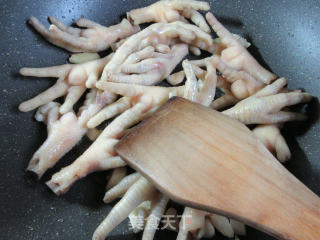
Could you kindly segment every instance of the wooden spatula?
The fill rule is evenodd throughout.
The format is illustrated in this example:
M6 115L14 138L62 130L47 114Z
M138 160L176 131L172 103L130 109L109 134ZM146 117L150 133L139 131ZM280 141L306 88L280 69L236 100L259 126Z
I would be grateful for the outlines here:
M218 112L181 98L175 98L167 103L122 139L116 147L116 152L134 168L147 178L161 191L179 203L189 206L231 217L268 233L280 239L291 240L320 240L320 199L282 166L245 125Z

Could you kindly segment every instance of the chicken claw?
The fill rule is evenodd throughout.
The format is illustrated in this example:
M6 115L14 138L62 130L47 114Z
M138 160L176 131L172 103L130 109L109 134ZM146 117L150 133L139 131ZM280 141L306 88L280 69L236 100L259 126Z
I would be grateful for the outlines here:
M47 125L48 133L48 137L46 140L33 156L28 166L27 171L34 172L40 179L44 172L48 169L55 165L57 161L61 158L75 146L87 132L87 128L85 124L91 116L92 116L103 107L106 102L102 103L98 100L101 95L97 95L96 88L87 94L85 103L80 109L77 117L73 112L69 112L62 115L59 112L59 104L51 102L39 108L35 116L38 121L44 121Z
M243 100L238 103L233 107L222 112L227 115L240 121L245 124L266 124L279 123L289 121L298 121L305 120L306 116L300 113L297 113L285 111L281 111L282 108L300 103L305 103L311 101L312 95L305 93L298 92L280 93L283 88L286 84L286 80L284 78L280 78L270 85L268 85L250 97Z
M114 206L109 214L98 227L95 231L92 238L94 240L104 240L109 233L119 224L139 205L143 202L149 200L153 198L155 194L158 194L157 190L144 178L140 177L128 190L122 199Z
M235 237L234 236L234 231L230 222L228 218L226 217L215 214L210 214L208 215L211 221L211 222L216 229L223 235L229 238Z
M56 18L51 16L49 19L51 23L48 31L46 28L37 18L33 17L30 18L29 22L37 32L38 32L46 39L51 43L55 45L63 48L71 52L97 52L102 51L108 49L110 45L118 40L129 36L139 31L141 29L137 26L132 26L129 21L125 19L119 24L108 27L103 26L90 20L82 18L78 19L76 23L80 28L67 27L66 25Z
M133 108L137 105L139 105L141 109L133 119L127 118L129 125L133 125L136 121L140 121L146 115L154 111L155 110L170 98L174 96L183 96L185 90L185 86L175 87L169 87L171 88L156 86L148 86L125 84L121 83L103 82L98 82L97 85L98 88L103 90L124 96L114 103L106 107L89 120L87 124L89 128L94 127L98 125L102 122L108 119L120 114L120 116L127 111L129 112ZM124 128L118 131L122 132L126 129Z
M200 29L197 26L180 22L174 22L172 23L156 23L146 28L142 31L128 38L117 50L113 58L106 66L101 77L101 81L106 81L128 83L147 85L152 85L165 79L178 64L188 53L188 48L187 44L194 46L207 51L214 52L215 45L211 36ZM159 46L161 46L163 52L160 52ZM186 44L177 43L176 41L186 43ZM163 48L165 44L169 47Z
M75 181L86 176L92 172L106 170L124 166L127 164L119 157L118 157L114 151L114 146L119 140L115 138L105 136L107 127L87 150L70 165L61 169L59 172L55 173L52 177L46 184L52 191L58 195L62 194L69 190L69 189Z
M104 69L104 74L101 79L113 82L136 84L145 85L153 85L161 81L167 77L178 64L188 53L188 48L186 44L177 44L172 47L167 53L159 53L154 51L153 47L148 47L136 53L131 54L123 64L119 65L117 70L108 70L108 66ZM118 51L120 51L121 47Z
M134 106L138 104L142 104L145 108L144 112L151 110L155 110L164 103L171 97L176 96L182 96L185 90L185 86L175 87L146 86L138 85L125 84L121 83L103 82L97 82L97 88L119 94L125 97L130 98L131 103Z
M27 168L27 171L35 173L39 179L49 167L50 168L64 155L75 146L75 145L82 137L86 132L84 128L77 123L77 118L73 112L70 112L60 117L59 110L59 104L51 102L38 109L36 116L37 120L44 118L44 120L47 124L48 134L48 138L36 152L33 156Z
M230 92L224 92L226 93L222 96L214 100L210 105L211 108L217 110L223 109L235 104L239 101L238 99L233 96Z
M216 74L216 70L213 65L210 58L207 62L207 71L204 80L197 81L195 72L190 62L186 59L183 63L183 68L185 72L187 80L186 81L184 98L188 99L192 101L197 102L205 106L209 106L213 100L215 95L217 78Z
M276 153L277 158L280 162L284 162L291 158L291 154L290 150L284 138L281 134L279 127L277 124L272 124L270 125L260 125L256 127L253 131L254 135L265 145L267 149L273 153Z
M189 233L190 233L195 237L197 237L197 235L200 230L205 224L205 212L195 209L187 207L185 207L184 212L183 212L179 226L179 232L177 238L177 240L187 240L188 238Z
M234 232L236 235L240 235L242 236L246 235L246 227L244 223L243 225L243 223L236 220L230 219L230 223Z
M112 118L122 113L131 107L131 102L129 97L122 97L115 102L111 104L106 106L105 108L101 110L93 117L88 121L87 126L90 128L94 128L99 125L104 121Z
M217 79L217 88L224 92L224 95L214 100L210 105L211 108L217 110L224 109L239 102L240 100L233 95L230 89L231 88L231 84L223 77L222 76L218 76Z
M92 129L88 129L87 136L89 139L89 140L94 141L96 140L101 133L101 130L100 130L96 128L90 128Z
M215 234L215 229L213 225L207 216L205 219L205 223L203 227L198 233L199 240L202 236L205 238L212 239Z
M246 233L245 225L243 223L230 219L226 217L211 213L198 210L193 208L185 207L180 223L179 231L177 239L179 240L183 240L187 239L189 232L195 239L200 239L203 237L208 238L212 238L215 233L215 229L228 238L232 238L235 234L240 235L245 235Z
M89 53L85 52L83 53L74 53L70 55L69 59L68 59L70 63L77 64L88 62L94 60L100 59L100 55L97 53Z
M253 57L247 50L240 41L223 26L215 17L212 13L207 13L206 18L209 23L213 29L219 37L221 41L226 47L226 48L222 50L221 54L221 58L224 63L229 67L233 68L234 70L241 71L245 71L256 79L266 84L270 84L272 80L273 80L277 77L267 70L262 67Z
M66 95L65 103L60 108L60 113L63 114L72 111L73 105L78 101L85 91L87 87L92 87L98 79L104 67L109 61L113 55L110 55L104 58L80 64L66 64L58 66L39 68L24 68L20 69L20 73L24 76L45 77L49 77L58 78L57 82L53 86L31 99L24 102L19 105L19 110L25 112L30 111L40 106L48 103L59 97Z
M158 224L159 226L160 220L166 208L169 199L166 195L160 194L159 195L156 200L152 201L152 205L151 212L147 220L145 228L143 233L142 240L153 240Z
M90 173L97 171L101 171L125 166L126 164L120 157L115 154L114 147L115 145L123 134L124 130L135 124L137 122L141 120L141 116L146 111L146 107L143 103L137 104L120 115L105 128L99 136L87 150L70 165L62 169L52 176L51 180L46 183L51 190L58 195L62 194L69 190L69 189L75 181L86 176Z
M134 233L138 233L143 230L145 225L147 216L150 214L151 204L151 200L150 200L142 202L140 205L139 205L128 215L130 227Z
M105 203L109 203L113 201L115 199L119 197L122 197L127 191L141 176L140 174L136 172L137 173L133 173L125 177L116 185L111 188L106 192L104 197L103 200Z
M182 83L185 77L185 74L183 70L178 72L177 72L170 75L166 78L166 81L170 84L174 86L179 84Z
M224 92L223 96L216 99L210 104L210 107L216 110L219 110L230 106L235 104L240 101L239 99L235 97L231 91L231 83L221 76L217 76L216 85L216 87L220 90ZM217 55L214 55L214 56L198 60L193 60L189 62L192 64L192 67L196 74L204 76L207 72L200 68L200 67L204 67L206 66L208 61L210 61L214 68L215 67L219 67L216 63L216 59ZM184 73L184 71L170 75L167 79L167 81L171 81L175 84L175 81L183 81Z
M97 82L97 87L101 89L108 89L107 92L109 92L122 95L122 96L131 98L130 103L130 108L126 110L113 120L103 131L90 147L70 165L62 169L57 173L52 176L51 180L47 182L47 185L58 195L66 192L76 180L84 177L90 173L96 171L100 171L125 166L126 164L114 151L114 146L124 134L126 129L127 129L143 119L147 115L151 113L173 96L182 96L184 92L184 86L167 88L166 87L133 85L107 82Z
M216 110L219 110L235 104L240 101L240 100L233 95L230 89L231 85L224 77L220 76L216 76L217 80L216 81L216 87L225 93L223 96L216 99L210 104L210 107ZM206 62L210 61L210 58L205 58L207 59L203 59L195 61L188 61L191 63L194 74L200 78L202 78L207 74L205 70L203 70L196 65L195 66L193 62L200 63L200 66L206 66ZM177 85L184 81L185 76L185 72L184 70L174 73L167 77L166 81L172 85ZM194 78L189 77L189 81ZM192 74L192 70L188 72Z
M107 177L108 183L107 181L106 189L108 190L116 185L125 177L126 177L127 173L127 167L121 167L119 168L113 169L111 175Z
M239 99L243 99L248 97L252 95L265 86L266 85L262 82L256 79L245 71L239 71L227 66L222 60L219 56L216 55L212 57L214 65L220 72L227 81L231 83L230 90L233 95L234 96Z
M210 29L206 22L204 18L197 10L202 10L207 11L211 8L207 2L191 0L163 0L155 3L147 7L142 8L133 10L127 13L128 19L132 21L135 25L150 22L163 22L167 23L182 20L183 22L184 17L189 19L198 26L205 32L210 32Z

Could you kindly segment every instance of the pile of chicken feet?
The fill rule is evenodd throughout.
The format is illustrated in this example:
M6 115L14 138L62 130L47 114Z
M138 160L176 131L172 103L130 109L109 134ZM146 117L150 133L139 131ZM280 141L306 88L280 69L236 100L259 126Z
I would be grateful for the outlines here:
M36 17L31 17L29 23L49 42L74 53L70 59L71 64L44 68L21 68L20 73L25 76L58 78L52 87L20 105L19 109L24 112L38 109L34 118L47 124L48 137L32 158L27 169L40 177L52 167L86 135L93 141L90 147L70 165L55 173L46 184L57 195L66 193L73 183L93 172L113 169L103 201L107 203L120 198L109 214L97 228L92 236L94 240L104 240L114 228L129 216L133 230L137 232L144 229L142 240L152 240L159 226L161 217L164 213L174 214L179 240L190 238L213 238L216 230L230 238L246 234L245 226L240 222L218 215L186 207L178 224L176 209L167 209L169 198L156 190L146 179L136 172L129 174L125 162L114 152L114 145L137 123L153 112L173 96L180 96L217 110L248 125L255 124L253 133L282 163L290 158L290 151L280 131L284 122L305 120L304 114L289 111L287 107L296 104L309 102L312 98L310 94L286 88L286 80L275 75L261 66L247 50L250 45L243 37L230 33L209 11L204 17L199 11L207 11L211 8L208 3L194 0L163 0L143 8L130 11L120 24L108 27L103 26L90 20L81 18L76 23L80 28L68 27L54 17L49 17L51 24L48 30ZM209 52L211 56L200 60L186 60L189 52L200 57L201 52ZM73 107L85 93L86 98L81 108L75 114ZM97 53L111 47L114 52L101 59ZM115 118L101 131L96 127L113 118ZM173 71L181 61L183 70L173 73ZM225 94L215 99L216 88ZM153 23L142 30L137 24ZM213 40L209 24L218 37ZM65 96L63 104L53 100ZM157 85L165 80L171 87ZM192 218L187 225L184 217ZM137 217L143 217L144 221L137 221Z

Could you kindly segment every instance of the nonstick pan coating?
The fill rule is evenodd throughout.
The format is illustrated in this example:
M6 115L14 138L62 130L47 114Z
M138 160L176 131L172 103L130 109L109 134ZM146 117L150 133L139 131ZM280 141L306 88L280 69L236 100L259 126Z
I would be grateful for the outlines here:
M38 67L57 65L65 63L68 56L67 52L50 44L32 30L25 22L32 14L45 23L47 16L54 15L69 25L82 16L106 25L116 24L127 10L148 5L154 1L140 0L67 0L63 1L43 0L24 1L20 0L7 0L0 3L0 50L1 72L0 129L1 133L0 162L0 239L20 240L39 239L90 239L96 227L110 211L111 206L102 203L105 180L105 173L93 174L75 184L68 193L60 197L55 196L44 184L54 172L73 161L89 145L89 141L85 139L60 161L58 165L50 171L38 182L27 176L24 171L31 157L46 137L46 130L44 125L33 120L34 112L20 113L17 109L18 104L50 86L54 80L27 78L18 75L18 69L25 66ZM264 66L268 67L279 76L285 76L288 80L290 88L302 88L319 98L320 94L320 1L316 0L217 0L210 1L212 10L231 31L245 36L253 45L250 50ZM292 152L292 159L286 165L289 170L316 193L320 195L320 137L319 104L316 99L305 109L310 117L308 122L287 124L284 132ZM141 239L141 235L135 235L129 231L127 221L113 231L109 239ZM241 239L255 239L264 240L273 238L249 228L247 236ZM176 233L161 231L157 234L156 239L175 239ZM218 235L216 239L225 239Z

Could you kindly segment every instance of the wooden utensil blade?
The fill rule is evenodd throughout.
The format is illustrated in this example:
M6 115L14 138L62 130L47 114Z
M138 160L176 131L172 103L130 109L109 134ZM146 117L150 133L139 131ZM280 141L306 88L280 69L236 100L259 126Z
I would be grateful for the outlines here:
M171 100L163 106L150 117L145 120L119 142L115 148L117 153L134 168L146 177L160 190L176 201L185 205L231 217L264 231L281 239L296 240L320 240L320 199L283 167L245 125L218 112L181 98L176 98Z

